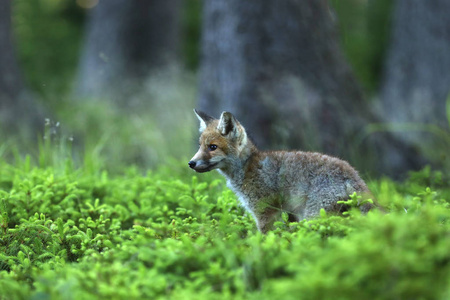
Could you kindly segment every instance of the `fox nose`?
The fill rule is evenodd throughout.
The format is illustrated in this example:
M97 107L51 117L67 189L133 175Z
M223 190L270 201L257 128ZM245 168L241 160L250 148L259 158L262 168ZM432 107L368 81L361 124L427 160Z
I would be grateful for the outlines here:
M196 166L196 162L194 161L190 161L188 164L190 168L194 168Z

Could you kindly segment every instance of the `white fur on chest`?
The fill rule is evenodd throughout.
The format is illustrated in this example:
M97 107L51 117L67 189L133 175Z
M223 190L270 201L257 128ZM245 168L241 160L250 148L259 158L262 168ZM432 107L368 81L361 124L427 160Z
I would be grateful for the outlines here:
M227 180L227 187L231 189L235 194L238 198L238 200L241 206L243 206L245 209L253 214L253 212L249 205L249 197L243 193L238 185L234 183L233 182L229 177L220 170L218 170L220 174L222 174Z
M246 210L251 211L250 207L249 206L249 199L245 194L241 192L241 190L232 183L231 182L230 180L227 180L227 185L236 195L237 196L240 203Z

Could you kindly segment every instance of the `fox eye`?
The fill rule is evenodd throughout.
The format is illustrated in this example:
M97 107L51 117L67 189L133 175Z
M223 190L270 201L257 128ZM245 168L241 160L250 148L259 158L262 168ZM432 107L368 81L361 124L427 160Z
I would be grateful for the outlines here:
M213 151L217 149L217 145L213 144L212 144L208 146L208 149L211 151Z

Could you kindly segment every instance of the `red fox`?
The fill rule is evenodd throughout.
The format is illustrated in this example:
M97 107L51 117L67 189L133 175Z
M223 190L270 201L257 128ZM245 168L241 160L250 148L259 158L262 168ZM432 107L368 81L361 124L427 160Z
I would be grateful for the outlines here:
M343 205L336 203L341 200L346 200L355 192L366 195L370 195L370 191L355 169L346 162L337 158L318 153L296 151L292 152L282 151L259 151L252 141L248 138L246 131L237 119L229 112L222 112L220 119L216 119L202 112L193 110L200 122L200 132L199 149L189 163L189 167L200 173L207 172L216 169L226 177L228 187L232 189L238 197L242 205L251 213L255 220L259 231L266 233L281 214L281 212L287 212L290 221L297 221L314 217L319 215L321 208L328 212L341 212L345 209ZM369 200L360 206L361 211L366 212L373 206Z

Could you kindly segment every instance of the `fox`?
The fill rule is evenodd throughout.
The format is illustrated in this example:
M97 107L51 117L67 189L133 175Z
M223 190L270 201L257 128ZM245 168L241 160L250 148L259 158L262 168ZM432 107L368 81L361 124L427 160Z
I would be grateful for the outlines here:
M363 196L359 208L364 214L374 206L372 201L368 200L371 196L371 192L356 170L347 162L338 158L315 152L291 151L260 151L248 135L245 129L232 113L224 111L218 119L198 110L194 109L194 113L200 122L199 130L200 134L199 143L199 149L188 163L189 167L195 171L201 173L217 170L226 178L228 187L237 195L240 203L253 217L260 232L265 233L272 229L274 222L280 219L281 213L286 212L290 223L319 216L322 208L327 212L340 214L348 208L337 202L347 200L355 192Z

